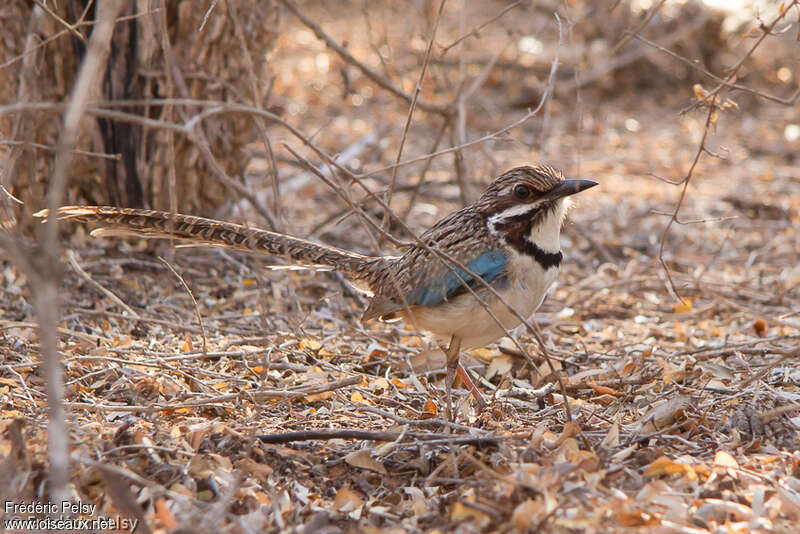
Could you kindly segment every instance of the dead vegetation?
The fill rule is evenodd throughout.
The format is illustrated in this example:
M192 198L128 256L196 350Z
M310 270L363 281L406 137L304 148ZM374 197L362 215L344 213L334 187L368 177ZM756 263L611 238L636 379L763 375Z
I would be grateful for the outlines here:
M141 177L141 200L150 205L275 227L351 250L392 253L387 237L362 221L367 216L402 241L410 237L365 190L378 195L416 234L475 196L493 175L516 164L545 161L601 183L574 207L563 237L566 259L556 287L536 317L551 364L523 329L517 338L528 356L508 340L461 358L491 404L481 413L459 388L461 418L455 425L442 420L444 354L403 324L359 324L363 301L334 274L266 268L273 261L230 252L88 238L84 228L63 228L62 245L74 251L61 270L42 270L29 214L40 209L58 157L68 94L80 63L70 48L90 26L64 23L93 19L77 2L45 3L10 2L0 16L15 23L18 39L3 39L0 72L3 186L25 203L5 202L0 329L1 472L5 500L46 502L59 491L98 508L92 516L140 519L142 531L601 532L654 529L660 532L793 532L800 517L800 237L797 1L722 14L695 3L564 2L447 3L439 16L439 4L250 2L230 0L199 7L194 2L153 3L161 11L125 13L141 33L135 96L116 94L88 100L62 203L98 203L124 197L130 175ZM49 362L37 325L37 288L42 272L57 280L59 320L47 331L58 336L68 443L48 442ZM133 127L137 146L108 149L96 117ZM59 489L52 463L69 454L68 478ZM132 169L119 163L128 147L136 158ZM326 184L286 148L311 161Z

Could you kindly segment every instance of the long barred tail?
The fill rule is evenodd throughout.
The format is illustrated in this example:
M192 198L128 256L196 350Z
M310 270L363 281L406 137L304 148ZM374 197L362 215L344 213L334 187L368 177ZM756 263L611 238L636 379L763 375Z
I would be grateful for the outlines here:
M278 233L227 222L161 211L97 206L65 206L58 209L59 220L70 219L85 223L99 223L103 226L92 231L92 236L108 236L131 235L154 238L178 239L194 244L216 246L283 257L304 265L332 267L357 282L363 282L370 287L376 269L385 258L366 256ZM48 210L43 210L33 215L42 218L48 217Z

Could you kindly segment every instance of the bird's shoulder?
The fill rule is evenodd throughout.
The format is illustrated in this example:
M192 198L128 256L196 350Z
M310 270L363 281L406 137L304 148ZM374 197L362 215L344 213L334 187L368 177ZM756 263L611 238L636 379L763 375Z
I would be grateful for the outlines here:
M494 248L495 243L487 229L485 217L469 207L467 207L450 214L436 223L419 237L424 246L417 244L405 250L395 263L395 276L411 288L421 285L427 279L443 276L450 271L439 252L459 263L467 264L487 250Z
M447 254L453 255L459 261L464 259L463 253L473 252L478 247L490 242L485 216L469 206L450 214L436 223L421 235L420 239L426 246L417 245L406 251L404 255L412 256L416 258L423 256L428 256L432 254L430 248L436 249Z

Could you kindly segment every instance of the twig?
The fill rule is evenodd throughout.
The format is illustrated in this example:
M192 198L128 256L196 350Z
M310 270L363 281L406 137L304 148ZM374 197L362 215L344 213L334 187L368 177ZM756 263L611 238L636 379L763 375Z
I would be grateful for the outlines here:
M293 391L279 390L244 391L240 393L221 395L176 403L156 403L147 406L141 405L114 405L72 402L65 403L66 407L99 411L122 412L140 412L169 411L217 404L229 401L246 400L257 401L261 400L284 399L290 400L303 398L311 395L325 392L361 382L362 378L357 376L302 389ZM133 366L136 362L130 362Z
M673 225L678 222L678 215L685 199L688 187L696 167L702 154L707 151L706 142L711 126L716 123L716 114L720 101L719 94L731 81L735 79L744 63L754 52L775 27L800 0L793 0L791 4L781 11L769 25L762 27L762 34L756 42L739 60L732 68L729 73L721 83L690 107L695 107L703 103L708 104L708 111L702 136L691 165L689 169L681 182L682 186L679 197L671 216L662 233L659 245L658 260L667 278L669 291L683 303L683 298L679 295L671 274L663 255L665 247L666 237Z
M53 41L68 33L70 30L64 29L33 46L27 46L28 42L26 40L26 46L22 53L8 60L0 65L0 70L8 67L17 62L26 58L38 50L45 47L48 43ZM32 14L32 18L37 16L36 9ZM38 13L42 13L40 9Z
M391 442L395 441L402 437L416 441L415 445L447 444L452 443L473 445L481 447L486 446L497 446L501 440L509 436L496 437L474 436L457 436L449 434L431 433L420 434L382 431L372 431L352 429L320 429L314 430L256 435L254 437L264 443L280 444L299 441L345 439Z
M397 174L399 169L396 165L401 159L403 150L416 106L418 101L426 71L430 60L430 56L434 41L446 0L440 0L440 4L428 42L420 72L410 104L403 130L395 161L395 166L393 166L390 184L385 195L385 203L387 207L384 213L381 228L388 231L390 218L389 209L396 184Z
M450 428L454 430L467 431L467 432L484 434L487 431L480 429L438 418L416 420L402 417L382 409L366 404L360 403L355 406L357 410L376 414L394 421L399 424L418 426L426 426L435 425Z
M395 166L402 167L425 161L444 155L485 143L488 141L497 139L512 130L520 126L538 114L545 102L552 92L552 86L550 83L554 78L555 71L552 67L557 66L557 62L551 65L549 82L538 105L534 108L529 110L521 117L506 126L484 136L457 146L454 146L431 153L405 160L396 164L373 170L359 175L359 178L365 178L384 173L391 170ZM0 107L0 112L2 112L2 107Z
M266 118L282 126L316 153L338 169L342 170L341 166L335 164L335 158L325 154L297 129L279 116L264 110L250 106L217 101L207 101L186 98L170 99L130 100L103 103L106 107L87 108L86 113L94 116L140 124L148 128L179 132L194 140L193 128L207 119L223 113L243 113ZM396 166L403 167L425 161L460 150L479 145L498 138L525 123L538 114L544 103L551 93L552 84L549 82L538 105L513 122L493 132L459 146L451 147L413 158L357 175L345 169L347 176L355 181L386 173ZM207 108L180 124L110 109L117 106L129 107L142 104L154 106L161 105L182 105L203 106ZM66 104L51 102L26 102L0 106L0 115L30 111L48 111L59 112L66 108ZM549 80L553 81L557 63L552 63Z
M793 340L800 339L800 335L778 335L730 345L719 348L707 348L709 347L671 354L670 357L677 357L692 356L695 360L699 361L732 354L739 350L764 343L770 343L774 341L785 340ZM766 351L770 350L765 348L758 350Z
M761 24L760 29L762 33L753 45L739 60L730 70L730 72L720 84L709 92L704 99L698 101L691 107L696 107L705 102L713 103L716 99L719 92L723 89L738 76L738 73L746 60L750 58L755 51L767 37L771 35L774 28L782 19L786 17L793 7L800 5L800 0L793 0L790 4L783 9L769 25Z
M326 175L322 173L307 159L302 156L289 145L284 144L284 147L295 157L297 161L314 174L342 198L348 206L366 225L368 230L371 229L377 231L382 237L390 242L395 246L402 247L408 246L408 244L400 241L392 236L380 225L369 217L360 206L354 203L345 190L334 182ZM366 190L374 201L377 197L373 192L369 190L356 178L351 175L359 185ZM386 212L397 217L385 202L381 199L380 203ZM376 248L380 248L377 240L373 240ZM343 169L336 162L335 164L338 168ZM370 238L374 238L370 232Z
M137 320L126 315L102 310L94 310L79 308L73 311L78 314L87 315L96 315L121 319L126 320L134 320L144 323L157 324L169 327L173 329L199 334L202 334L202 329L190 325L169 320L140 316ZM229 333L240 335L245 335L249 333L241 329L219 327L213 326L209 326L209 330L218 332Z
M570 82L561 85L558 94L565 94L585 86L614 71L631 64L636 61L649 55L652 51L645 48L638 48L626 52L616 57L612 57L601 64L594 67L585 74L581 76L577 76L577 72L574 80ZM669 34L662 38L662 46L669 46L679 41L685 37L703 26L707 21L708 16L705 14L700 14L696 19L685 25L681 26Z
M790 404L777 407L766 411L758 415L762 423L766 424L776 419L786 413L800 410L800 404Z
M288 9L321 40L347 62L359 69L363 74L391 93L401 98L410 104L413 100L413 96L406 93L399 87L370 67L359 61L343 47L332 38L324 32L324 30L303 12L299 8L292 0L279 0ZM418 99L417 106L423 110L449 116L452 112L447 106Z
M656 375L644 374L643 375L635 378L624 378L594 381L589 381L565 385L568 391L576 391L584 389L592 389L592 386L611 387L621 387L635 385L640 385L648 383L654 379Z
M419 174L419 178L414 186L413 186L406 210L405 211L402 216L403 221L407 220L409 215L415 204L420 191L421 187L425 182L426 176L433 161L432 158L426 160L422 169ZM432 153L436 151L444 136L450 124L450 120L444 119L442 125L429 151L427 152Z
M480 39L480 31L487 26L499 19L508 12L525 2L527 0L519 0L510 4L504 8L494 16L478 26L472 29L471 31L447 45L442 47L441 56L443 56L452 48L472 36Z
M769 324L791 328L795 330L800 330L800 323L795 323L774 318L767 314L740 304L730 299L724 298L723 301L730 306L751 316L758 318Z
M235 362L240 358L262 353L267 351L233 351L231 352L213 352L205 354L199 353L176 355L172 353L155 353L156 359L140 360L131 360L106 356L76 356L64 359L64 364L77 361L84 362L99 361L111 363L118 363L122 365L158 368L179 371L165 362L185 362L196 360L218 359L226 356ZM259 364L267 369L288 370L300 373L308 371L310 367L286 362L265 362ZM3 365L0 369L6 369L12 372L17 369L33 369L41 366L44 362L38 361ZM140 351L144 355L150 356L154 354L147 351ZM109 348L110 352L119 351L119 349Z
M800 96L800 87L787 98L781 98L722 78L714 74L701 65L697 60L692 60L674 52L661 44L649 40L642 36L637 34L636 39L668 55L690 67L700 72L706 76L730 89L734 89L760 97L773 102L788 106L794 105Z
M207 339L203 321L197 301L188 285L182 276L174 269L172 265L163 258L159 256L158 258L179 280L188 294L192 301L196 317L198 321L202 338L202 351L204 355L207 354Z
M102 457L109 457L113 454L119 452L131 450L131 451L144 450L148 452L154 451L177 455L181 454L186 456L193 457L197 453L193 450L182 450L177 448L173 448L148 444L130 444L116 447L102 451Z
M202 128L191 128L184 132L195 144L214 178L230 190L235 192L247 199L256 211L264 218L271 230L275 230L278 226L278 222L274 214L261 203L253 192L244 185L230 177L216 159L211 151L209 142ZM165 6L160 11L156 26L157 27L167 69L169 75L168 79L173 82L182 96L188 99L190 92L182 72L177 64L169 38L166 16L167 10ZM146 101L149 106L151 101ZM162 6L165 0L161 0Z
M8 60L4 63L0 64L0 71L15 63L25 58L39 49L43 48L52 41L54 41L70 32L70 28L65 28L53 35L41 41L38 41L36 45L29 44L26 40L26 45L22 52ZM96 21L88 21L84 20L95 2L91 1L87 1L83 11L77 22L71 26L75 28L90 26L94 25ZM161 11L158 8L127 16L118 17L115 22L122 22L148 16ZM38 16L33 12L32 17ZM40 9L37 13L43 13Z
M640 24L631 32L627 32L624 36L610 52L608 56L614 56L637 34L643 30L662 7L665 4L666 0L659 0L659 2L652 6Z
M358 376L354 376L330 382L326 382L316 386L307 387L297 390L273 390L267 389L255 391L243 391L239 393L221 395L174 404L166 405L158 405L153 409L177 409L194 407L234 400L244 400L248 399L254 401L278 399L284 399L288 400L299 399L309 396L330 391L357 384L362 381L362 377Z
M61 327L56 327L56 332L61 335L68 336L83 340L91 344L95 344L101 341L111 343L111 340L102 336L96 335L91 335ZM24 322L0 320L0 331L15 328L28 328L39 329L41 324L30 322Z
M45 12L65 27L66 31L70 32L72 35L84 43L86 42L86 37L75 29L77 25L71 25L54 12L45 4L40 0L34 0L34 3Z
M462 98L456 98L456 116L450 129L450 144L455 147L464 145L466 141L466 103ZM465 175L468 173L464 150L457 149L452 152L453 158L453 165L455 172L455 180L458 186L459 194L459 199L462 206L466 206L469 202Z
M23 146L35 148L51 152L56 152L57 148L55 146L51 146L40 143L26 141L8 140L0 140L0 146L4 145L9 146ZM123 158L120 153L111 154L75 149L72 153L79 155L90 157L94 157L119 161Z
M334 158L340 165L348 165L355 159L361 157L367 149L376 145L380 139L384 137L386 131L383 127L378 126L351 144L342 149ZM285 180L281 185L285 193L293 193L307 186L313 181L314 173L308 172L302 172ZM328 165L318 165L317 170L328 177L332 177L332 171ZM295 160L287 159L289 163L296 164Z
M68 250L66 254L69 262L75 272L124 310L132 317L136 319L140 318L139 314L131 308L111 291L106 288L96 281L79 265L75 252L72 250Z
M246 35L241 23L237 8L237 2L231 2L226 4L234 25L236 35L244 58L254 106L263 107L266 103L264 96L259 88L262 86L255 73L254 62L247 43ZM266 149L270 165L269 174L272 183L273 201L273 211L275 215L275 223L279 225L281 217L281 207L278 171L271 143L266 128L265 121L263 119L254 121ZM279 230L280 226L274 229Z
M34 410L37 406L37 403L35 402L27 385L23 377L17 372L9 365L7 365L2 368L7 370L11 373L15 375L21 384L28 400L30 408Z
M39 332L42 356L47 363L45 369L48 416L49 490L52 501L59 502L69 499L68 481L69 475L68 434L63 406L64 392L63 374L58 349L57 323L58 317L58 288L62 277L59 267L58 220L53 216L43 226L39 233L41 256L34 259L35 272L32 281L34 300L40 326ZM80 132L82 120L94 89L100 82L107 60L116 17L124 2L100 2L96 11L96 24L91 35L63 120L63 128L58 140L54 168L49 184L47 205L51 213L55 213L63 201L67 178Z
M485 504L478 502L473 502L463 497L459 497L457 501L464 506L478 511L487 516L491 517L493 521L500 522L504 520L504 514L498 509L493 508Z

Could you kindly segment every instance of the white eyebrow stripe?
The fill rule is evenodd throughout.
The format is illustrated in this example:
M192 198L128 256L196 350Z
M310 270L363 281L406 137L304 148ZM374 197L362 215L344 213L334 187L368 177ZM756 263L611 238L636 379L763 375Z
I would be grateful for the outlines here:
M496 230L497 223L509 218L530 213L531 214L539 209L541 204L540 201L532 204L526 204L514 206L487 218L487 226L491 235L498 236L501 234Z
M540 200L532 203L522 204L515 205L491 216L490 219L497 220L516 216L535 211L540 207L541 203Z

